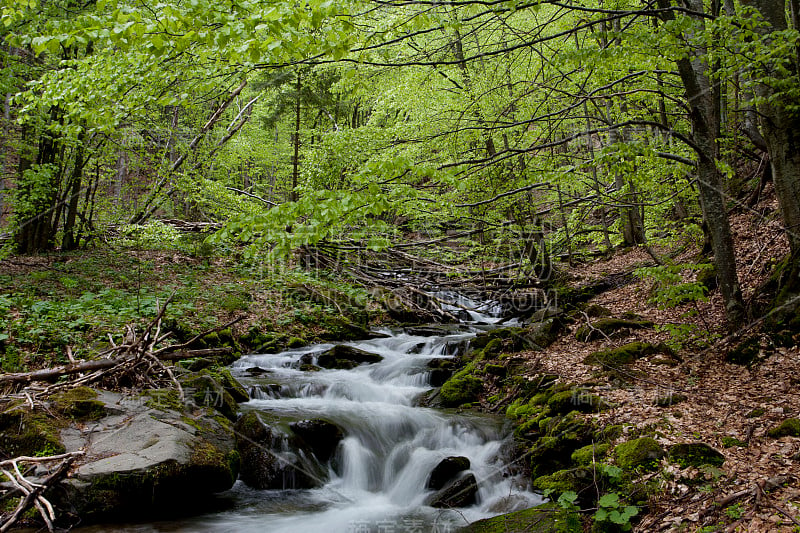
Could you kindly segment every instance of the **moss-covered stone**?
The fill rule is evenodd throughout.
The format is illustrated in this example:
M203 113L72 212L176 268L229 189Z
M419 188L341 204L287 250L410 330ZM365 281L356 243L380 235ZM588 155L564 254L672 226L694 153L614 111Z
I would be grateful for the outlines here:
M181 377L182 386L186 392L198 406L209 407L218 411L230 420L236 420L236 414L238 410L237 402L232 396L208 369L205 369L200 372Z
M477 401L479 395L483 388L482 380L469 372L473 369L468 368L456 374L443 384L440 391L440 396L443 406L448 407L456 407L460 405Z
M613 335L615 333L621 330L628 329L641 329L653 327L654 323L650 321L640 320L633 320L617 318L602 318L595 321L590 325L582 325L576 332L576 338L582 342L587 342Z
M573 411L577 411L586 413L593 412L597 412L605 408L605 402L599 397L581 389L571 389L555 393L548 398L547 404L552 413L563 414Z
M216 367L208 371L233 398L237 402L245 402L250 400L249 395L247 391L232 375L229 369L224 367Z
M707 464L716 467L722 466L725 460L724 455L703 443L684 443L673 445L669 447L669 460L684 468L689 467L699 467Z
M742 342L726 353L725 360L730 363L743 366L751 366L760 360L760 339L757 337L753 337Z
M0 412L0 449L10 457L19 456L52 455L62 453L66 450L60 440L59 422L38 411L32 411L24 404L5 406L3 412Z
M755 418L763 416L766 412L767 411L763 408L755 408L745 415L746 418Z
M106 413L104 404L97 399L97 392L88 387L80 386L54 395L51 399L56 410L62 415L67 418L80 421L97 420L103 417Z
M722 437L721 442L724 448L737 447L747 447L748 445L747 443L736 438L728 436L724 436L726 437Z
M587 316L591 318L599 318L610 317L613 313L607 308L598 304L588 304L584 310Z
M654 344L636 341L614 348L596 351L587 356L583 362L590 365L597 365L605 367L615 367L632 363L641 358L649 355L666 353L671 355L672 351L664 344Z
M458 530L458 533L507 533L511 532L540 533L581 533L582 529L580 517L576 512L564 509L554 503L547 503L532 508L501 515L491 518L480 520Z
M778 425L770 429L767 433L769 437L778 438L789 436L794 437L800 437L800 419L794 418L786 419Z
M500 377L505 377L507 370L503 365L493 364L487 364L484 368L484 372L487 374Z
M594 476L592 469L586 468L570 468L556 471L552 474L537 477L533 482L533 487L542 491L550 490L556 494L560 494L564 492L571 491L579 494L594 483Z
M609 443L594 443L578 449L573 452L570 459L576 464L582 466L589 465L602 459L607 453L610 448Z
M714 266L709 264L706 268L701 269L698 273L696 279L697 283L706 288L708 292L715 290L718 285L717 272Z
M146 389L141 395L145 401L145 405L153 409L164 411L171 410L181 412L184 410L184 405L180 398L178 391L174 389Z
M593 437L596 442L608 442L613 441L619 438L623 433L623 426L619 424L604 426L595 433Z
M297 337L290 337L286 344L287 348L293 349L302 347L308 344L304 339Z
M594 432L594 428L591 422L584 417L576 410L565 415L550 418L545 421L546 429L546 434L538 438L528 451L532 478L553 473L558 470L571 468L571 456L574 451L590 443ZM545 416L540 420L545 420Z
M645 470L653 470L657 467L658 461L665 455L663 449L659 443L652 438L648 437L642 437L619 444L615 447L614 452L617 465L624 469L631 470L639 468Z
M323 368L334 369L350 369L363 364L370 364L382 361L383 357L377 354L349 346L345 345L337 345L318 355L317 360L317 364Z

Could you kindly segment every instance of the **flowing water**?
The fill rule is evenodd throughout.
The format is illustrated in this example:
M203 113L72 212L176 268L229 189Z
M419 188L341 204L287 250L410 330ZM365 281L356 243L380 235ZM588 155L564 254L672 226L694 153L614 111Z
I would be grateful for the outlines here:
M314 532L337 533L450 532L475 520L539 504L542 497L528 491L522 479L508 473L509 429L502 417L419 407L419 398L431 389L428 363L435 358L451 358L465 347L480 326L487 327L497 309L464 311L463 306L476 307L472 301L441 294L454 300L453 310L472 322L443 335L428 337L386 330L387 337L346 344L383 356L383 361L346 370L301 371L298 364L334 345L322 344L271 355L247 355L233 365L233 372L251 391L251 401L241 405L242 411L257 410L267 419L294 420L321 419L341 427L345 435L331 461L309 469L323 480L320 488L301 490L255 490L239 482L224 496L233 503L227 510L180 521L125 528L124 531L273 532L297 533ZM476 505L454 510L435 509L424 504L433 491L425 489L427 478L438 463L447 456L466 456L479 486ZM258 367L268 372L259 377L248 377L247 368Z

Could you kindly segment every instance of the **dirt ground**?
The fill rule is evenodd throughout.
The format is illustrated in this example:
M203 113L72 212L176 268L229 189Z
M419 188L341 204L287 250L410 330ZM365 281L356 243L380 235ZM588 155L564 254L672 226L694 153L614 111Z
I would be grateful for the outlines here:
M634 529L638 531L700 531L783 532L800 531L800 437L768 438L767 431L785 419L800 416L800 347L771 349L768 337L762 337L761 362L749 368L725 362L725 354L740 338L758 333L758 320L733 333L726 332L721 296L714 290L707 301L663 310L649 301L654 282L638 279L633 283L604 293L591 301L610 309L615 317L629 311L656 323L656 329L636 330L627 335L585 343L577 342L573 332L582 324L573 324L571 334L563 336L545 352L528 352L531 371L555 373L565 381L578 383L612 403L613 408L595 415L598 425L622 424L628 433L639 427L655 430L656 439L665 446L684 442L703 442L724 453L725 462L718 471L681 470L663 459L662 469L647 476L659 478L663 490ZM733 215L732 226L739 253L738 271L746 303L750 301L769 274L775 261L789 251L778 219L776 201L768 199L752 209ZM678 353L678 364L660 364L659 356L649 356L616 371L619 379L610 384L608 377L598 375L598 367L584 364L583 359L593 351L635 341L660 342L669 340L669 334L657 326L693 322L698 338L711 344L687 343ZM576 286L607 275L654 263L652 257L640 248L619 253L608 260L585 265L569 271ZM658 408L653 401L670 393L686 395L687 401ZM694 262L699 249L686 249L675 262ZM746 445L723 447L724 437L736 438ZM692 281L694 273L686 271L684 281ZM696 317L683 316L694 308Z

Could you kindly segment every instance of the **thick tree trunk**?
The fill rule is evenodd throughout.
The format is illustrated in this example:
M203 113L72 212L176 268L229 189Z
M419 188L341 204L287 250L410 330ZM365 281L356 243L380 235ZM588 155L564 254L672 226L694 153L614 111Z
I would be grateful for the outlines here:
M797 101L789 94L775 93L776 79L782 83L778 85L791 86L788 82L800 83L800 51L796 48L793 54L777 59L784 60L780 68L772 64L761 65L767 70L759 75L771 78L772 82L757 86L756 91L762 102L758 108L763 137L769 153L773 179L791 251L790 265L777 304L782 305L800 295L800 115L791 109L797 107ZM784 31L790 28L788 20L785 0L743 0L743 3L758 10L768 25L758 27L764 37L763 46L770 46L772 32ZM797 29L797 2L790 2L791 26ZM789 312L793 312L800 306L792 304Z
M746 317L745 308L736 270L735 251L728 218L722 179L716 164L717 153L716 134L718 130L719 119L711 82L708 75L710 66L702 60L708 56L705 50L699 49L695 55L698 59L680 58L677 62L678 70L685 89L690 109L690 118L693 128L693 138L698 157L697 176L700 200L704 220L708 227L720 289L724 302L729 327L733 329L742 324ZM694 11L702 14L704 8L701 0L687 0L687 6ZM669 0L659 0L659 7L669 8ZM667 13L664 17L671 18L673 14Z

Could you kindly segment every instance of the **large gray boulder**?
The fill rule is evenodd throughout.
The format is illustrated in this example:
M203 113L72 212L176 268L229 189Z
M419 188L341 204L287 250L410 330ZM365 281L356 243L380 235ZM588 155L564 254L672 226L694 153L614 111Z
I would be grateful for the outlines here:
M210 495L229 489L237 479L239 460L231 425L224 419L205 409L189 411L182 407L174 390L137 397L125 397L117 393L99 391L97 399L104 404L106 416L88 423L72 424L60 432L65 451L85 450L85 454L77 463L73 475L63 483L56 496L59 506L68 508L85 522L103 519L134 517L139 519L168 512L188 512L199 509Z

